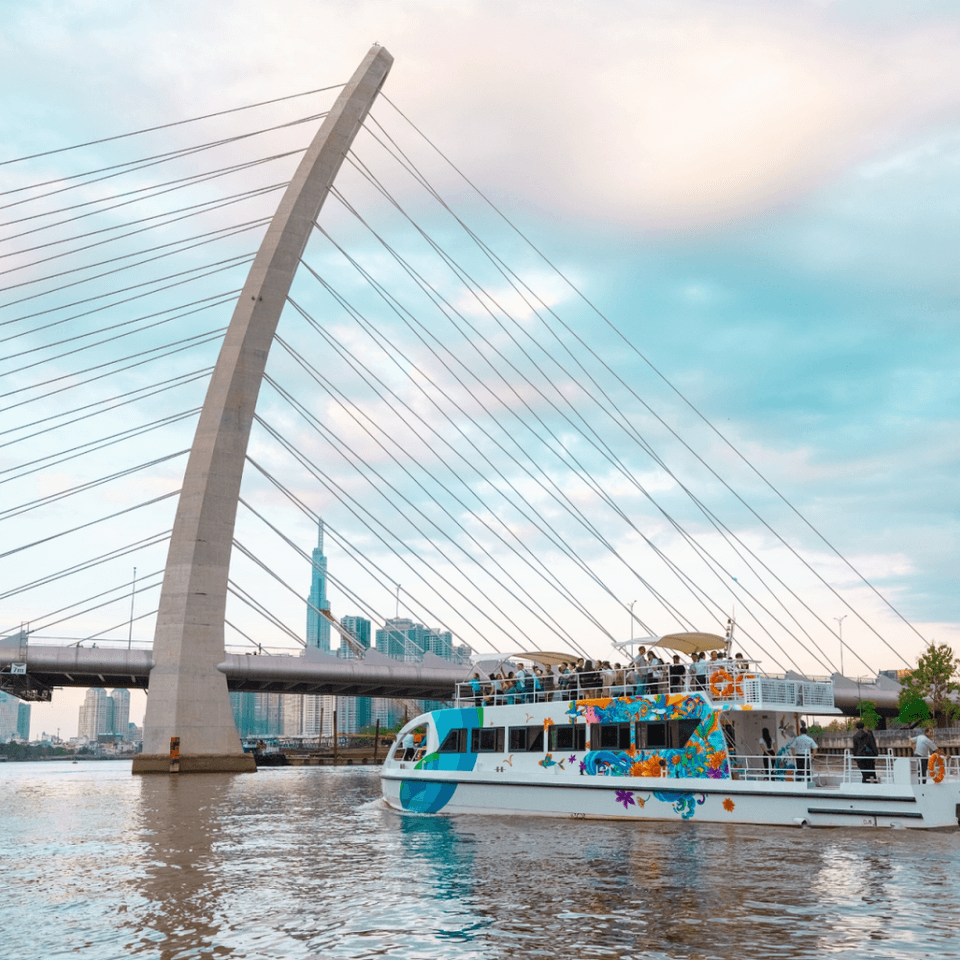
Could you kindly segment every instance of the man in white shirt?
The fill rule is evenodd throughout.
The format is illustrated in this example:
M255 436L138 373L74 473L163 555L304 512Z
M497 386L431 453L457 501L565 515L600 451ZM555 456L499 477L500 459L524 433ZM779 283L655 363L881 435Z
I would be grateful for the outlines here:
M930 755L938 750L937 746L930 737L933 731L932 727L923 728L923 730L914 743L914 754L919 758L920 774L920 783L925 783L927 778L927 771Z
M791 748L795 754L797 779L808 779L812 769L812 757L818 746L815 740L806 733L802 727L800 734L795 737L791 744Z

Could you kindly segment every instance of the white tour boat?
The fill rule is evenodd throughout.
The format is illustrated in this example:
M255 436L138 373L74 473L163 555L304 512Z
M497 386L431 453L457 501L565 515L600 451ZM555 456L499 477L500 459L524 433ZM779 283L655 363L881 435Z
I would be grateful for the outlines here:
M713 660L704 676L675 676L672 689L665 670L638 683L616 682L607 687L599 674L572 674L566 687L551 672L507 692L499 682L476 679L460 685L455 707L428 712L406 723L380 770L383 795L390 807L420 813L488 813L535 816L645 820L689 820L728 823L838 827L957 828L960 811L960 758L934 755L923 783L916 758L881 755L875 759L876 782L865 782L852 756L815 757L811 770L794 751L801 715L836 715L832 682L765 675L743 661ZM708 649L726 646L725 638L689 633L653 641L664 649ZM524 653L513 657L550 666L570 655ZM772 740L772 755L760 755L765 730Z

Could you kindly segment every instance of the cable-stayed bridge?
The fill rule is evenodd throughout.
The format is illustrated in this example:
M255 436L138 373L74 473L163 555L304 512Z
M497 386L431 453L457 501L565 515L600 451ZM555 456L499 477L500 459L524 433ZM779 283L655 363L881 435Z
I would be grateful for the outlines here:
M738 647L770 669L833 673L843 665L872 678L880 666L906 665L888 634L916 632L841 554L637 349L380 91L392 59L375 46L348 84L19 159L4 165L3 368L0 481L5 487L1 559L5 647L27 634L26 677L58 675L29 640L64 632L77 677L110 675L97 641L120 641L116 675L150 679L144 769L165 766L164 742L175 735L211 769L236 769L238 744L225 694L251 660L278 674L299 645L310 559L301 547L322 516L340 557L331 580L345 609L379 623L402 612L439 625L479 651L566 647L573 656L603 655L608 640L680 629L722 629L735 608ZM378 664L372 655L342 668L379 690L436 689L443 666ZM121 647L134 629L155 637L149 653Z

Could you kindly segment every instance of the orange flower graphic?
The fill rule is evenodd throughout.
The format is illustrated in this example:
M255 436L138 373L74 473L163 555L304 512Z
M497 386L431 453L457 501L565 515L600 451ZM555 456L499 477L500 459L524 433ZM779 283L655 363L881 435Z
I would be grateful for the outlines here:
M707 762L708 766L714 769L718 769L722 767L726 759L726 753L723 749L711 754L707 758Z
M723 806L726 811L731 812L735 809L735 803L730 798L726 798L723 802Z
M660 760L658 756L653 756L639 763L641 777L642 776L660 777L661 773Z

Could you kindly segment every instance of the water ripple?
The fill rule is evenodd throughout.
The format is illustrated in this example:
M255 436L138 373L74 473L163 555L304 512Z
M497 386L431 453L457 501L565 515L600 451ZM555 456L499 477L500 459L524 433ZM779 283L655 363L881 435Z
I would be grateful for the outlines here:
M138 957L144 960L371 958L495 960L510 958L653 960L657 958L871 958L960 957L960 833L796 831L694 823L637 824L496 817L423 817L390 811L380 800L376 772L357 768L291 768L262 771L254 776L132 777L127 763L5 764L0 770L0 856L5 884L0 913L5 959Z

